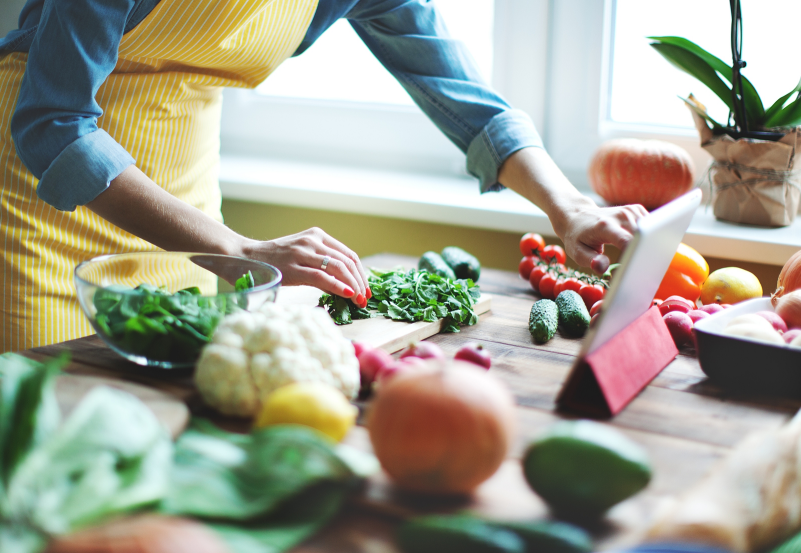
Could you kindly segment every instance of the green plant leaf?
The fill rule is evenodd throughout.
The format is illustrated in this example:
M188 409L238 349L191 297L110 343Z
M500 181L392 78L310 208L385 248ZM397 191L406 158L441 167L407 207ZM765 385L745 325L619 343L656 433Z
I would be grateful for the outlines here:
M723 126L709 116L706 111L705 111L700 108L694 103L688 99L679 96L691 110L708 122L711 123L713 128L716 129L722 128Z
M713 92L732 110L732 106L731 89L721 79L713 68L706 62L695 54L680 47L668 44L656 43L652 43L651 46L676 67L696 78Z
M774 116L784 107L788 99L794 94L801 92L801 81L799 81L795 88L780 98L769 107L766 113L766 126L770 126L769 123Z
M766 123L766 127L791 127L801 124L801 98L798 98L791 103L772 116Z
M354 474L349 467L336 453L332 444L315 431L301 426L288 425L270 427L252 432L247 441L226 439L222 433L207 434L195 429L188 430L177 441L169 494L162 504L163 512L233 521L245 521L272 514L279 505L312 486L324 482L351 483L354 479Z
M653 37L646 37L651 40L681 48L695 55L705 62L714 70L731 84L732 78L732 67L717 57L711 54L691 41L681 37L666 36L662 37ZM741 74L745 104L749 124L762 126L767 118L763 103L755 88L749 80ZM732 93L729 92L729 99Z
M166 494L172 453L170 438L154 414L137 398L127 393L106 387L98 387L89 392L59 429L28 455L13 474L3 511L3 516L27 522L30 526L48 534L61 534L92 523L112 514L124 512L157 502Z
M37 532L23 525L16 521L12 522L6 522L0 521L0 550L4 553L38 553L44 550L47 544L46 538Z

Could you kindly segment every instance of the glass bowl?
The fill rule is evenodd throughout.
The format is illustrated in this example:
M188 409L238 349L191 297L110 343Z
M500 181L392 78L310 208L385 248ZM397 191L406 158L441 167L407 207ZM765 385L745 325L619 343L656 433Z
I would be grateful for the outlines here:
M110 348L134 363L168 369L188 368L193 366L202 348L210 339L216 326L225 315L242 310L256 310L264 303L275 301L282 277L279 269L262 262L233 256L177 252L136 252L101 256L79 264L75 269L74 278L81 307L99 336ZM251 285L249 289L237 290L237 281Z

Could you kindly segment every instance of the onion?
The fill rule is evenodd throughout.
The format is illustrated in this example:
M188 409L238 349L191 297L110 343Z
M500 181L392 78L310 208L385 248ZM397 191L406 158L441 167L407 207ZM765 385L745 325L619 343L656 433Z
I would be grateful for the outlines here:
M771 295L771 300L774 307L778 305L779 298L788 293L801 288L801 249L786 262L782 269L778 278L776 291Z
M504 460L514 439L515 413L513 397L499 380L487 371L467 362L455 360L428 360L423 368L402 372L384 382L369 411L367 426L375 453L385 471L399 487L414 491L441 493L469 493L495 472Z
M73 534L56 538L49 545L45 553L227 553L228 550L217 535L202 524L190 520L156 515L143 515L135 517L120 519L98 526L88 528Z
M784 321L788 328L801 328L801 290L796 290L782 295L779 299L776 308L776 312Z

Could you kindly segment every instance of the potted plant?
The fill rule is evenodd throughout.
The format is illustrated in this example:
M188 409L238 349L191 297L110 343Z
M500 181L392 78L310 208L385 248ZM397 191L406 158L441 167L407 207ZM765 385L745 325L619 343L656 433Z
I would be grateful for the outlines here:
M801 146L801 82L793 90L781 97L766 109L754 86L740 73L746 64L740 58L742 43L742 19L739 0L730 0L732 19L731 34L732 62L730 66L689 40L678 37L650 37L652 47L675 66L696 78L720 98L730 108L729 119L725 125L710 117L704 105L692 95L683 99L692 112L702 145L714 158L709 174L715 217L726 221L776 227L791 224L797 212L801 195L801 167L795 167L796 148Z

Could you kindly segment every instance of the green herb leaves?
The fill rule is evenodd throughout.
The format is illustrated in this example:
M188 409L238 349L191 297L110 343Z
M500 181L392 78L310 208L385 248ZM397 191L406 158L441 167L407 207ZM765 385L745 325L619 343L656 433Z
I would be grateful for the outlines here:
M694 77L716 94L729 108L733 110L731 89L732 67L689 40L679 37L668 36L656 37L647 37L652 41L651 46L673 65ZM788 93L780 98L766 110L758 93L750 81L742 77L746 116L750 128L758 128L791 127L801 124L801 83ZM703 117L712 123L716 129L726 126L712 120L704 113ZM797 94L796 99L789 101L793 94Z
M413 269L408 271L400 270L385 272L372 271L368 279L372 294L366 309L360 309L348 300L325 294L320 299L319 306L328 308L329 313L337 324L349 324L353 320L375 316L375 312L393 320L413 322L422 321L433 322L439 319L444 319L443 332L459 332L460 325L473 325L479 320L472 308L480 297L480 288L471 280L452 280L426 271Z
M184 362L193 362L198 356L202 347L209 342L216 326L224 316L247 305L247 297L234 295L223 295L205 298L197 287L186 288L173 294L150 284L141 284L134 289L123 286L111 286L96 290L93 300L97 313L95 319L96 328L113 344L126 353L143 356L155 361ZM254 280L250 271L235 282L236 291L242 292L254 286Z

